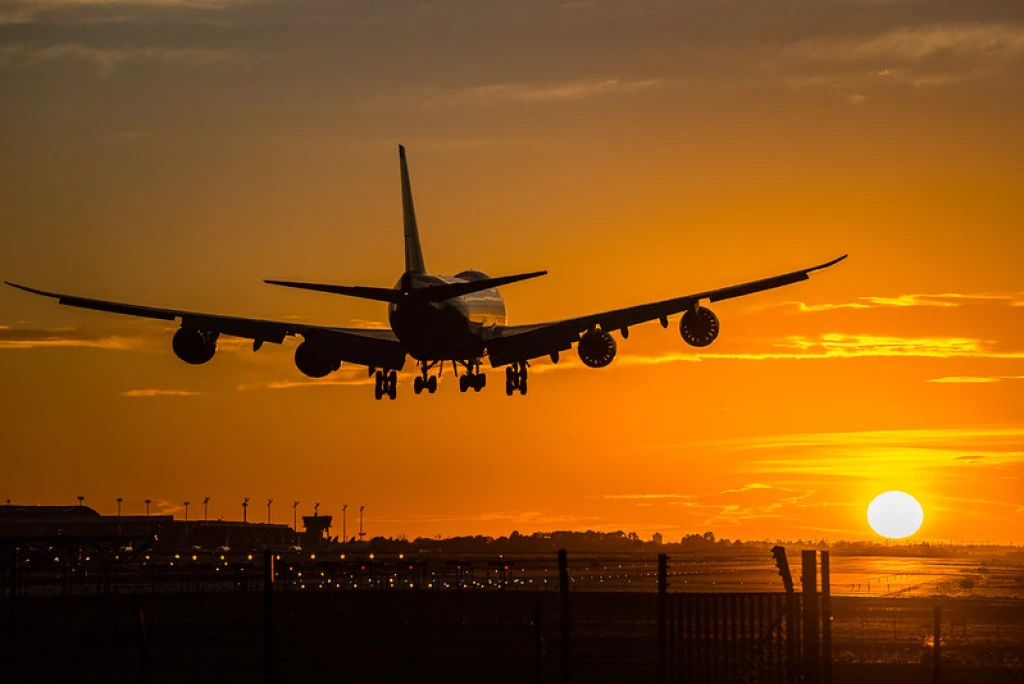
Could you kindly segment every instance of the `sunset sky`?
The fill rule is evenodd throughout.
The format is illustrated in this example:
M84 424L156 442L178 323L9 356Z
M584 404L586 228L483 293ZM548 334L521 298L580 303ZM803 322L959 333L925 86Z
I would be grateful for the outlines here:
M376 402L364 368L347 366L323 381L310 381L293 366L294 338L253 353L249 342L224 338L212 363L191 368L170 352L173 325L69 308L7 287L0 288L0 501L71 505L80 493L100 512L142 513L148 497L165 513L210 495L210 516L240 519L242 497L252 497L257 521L273 496L275 522L291 523L290 501L340 517L342 504L365 505L370 535L502 534L559 529L661 531L669 541L705 529L730 538L878 539L867 525L866 506L882 490L903 489L922 501L926 519L915 540L1024 542L1024 4L1002 0L474 0L445 2L296 0L5 0L0 18L0 279L92 297L211 312L339 325L386 321L384 304L265 286L264 278L391 287L403 269L397 143L406 144L427 267L441 274L475 267L494 276L548 268L550 276L503 288L511 323L538 322L663 299L809 266L848 252L849 260L798 285L713 305L723 325L719 341L699 353L656 323L634 328L611 367L592 371L567 352L560 364L535 363L528 397L506 397L497 374L481 394L461 394L447 372L436 395L413 395L409 360L396 402Z

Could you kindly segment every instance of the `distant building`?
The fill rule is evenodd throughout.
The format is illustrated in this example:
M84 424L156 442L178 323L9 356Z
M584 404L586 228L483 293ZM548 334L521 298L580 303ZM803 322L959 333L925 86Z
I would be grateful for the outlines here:
M652 540L654 544L659 545L659 546L663 544L663 535L659 532L655 532L652 536Z

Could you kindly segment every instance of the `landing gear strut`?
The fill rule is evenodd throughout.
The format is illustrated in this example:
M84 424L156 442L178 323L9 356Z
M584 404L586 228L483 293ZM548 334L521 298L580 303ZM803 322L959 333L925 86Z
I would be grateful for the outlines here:
M480 392L486 385L486 375L481 372L481 361L477 359L463 363L467 369L466 373L460 376L460 391L464 393L471 388L476 392Z
M397 371L393 370L386 372L382 370L378 370L375 375L375 399L380 400L386 395L390 400L395 400L397 392Z
M511 397L517 389L521 395L526 395L528 390L528 362L515 362L506 367L506 394Z
M435 366L437 362L429 362L424 361L420 363L421 371L421 375L415 378L413 387L415 394L421 394L424 389L431 394L435 393L437 388L437 376L428 376L429 371Z

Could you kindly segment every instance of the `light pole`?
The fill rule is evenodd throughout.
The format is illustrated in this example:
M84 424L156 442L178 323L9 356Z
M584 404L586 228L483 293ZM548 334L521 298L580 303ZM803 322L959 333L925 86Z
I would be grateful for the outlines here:
M361 505L359 509L360 516L359 523L359 531L358 535L360 541L363 541L365 534L363 527L363 512L365 508L365 505Z
M273 501L274 501L273 498L268 498L267 506L268 512L268 516L267 521L268 525L271 524L271 509Z
M208 521L208 505L210 501L210 497L206 496L203 501L204 511L204 521Z
M190 504L189 500L185 502L183 502L184 508L185 522L187 526L188 518L188 508Z
M82 495L78 495L77 498L79 507L83 507L84 498L86 498Z
M243 510L243 523L247 523L247 509L250 499L250 498L245 496L242 504Z
M116 499L117 505L117 525L118 535L121 536L121 511L123 499L121 496Z
M348 504L344 504L342 509L343 515L343 536L342 534L343 543L348 543L347 530L347 513Z
M300 502L301 501L295 500L293 503L293 528L297 535L297 508Z
M146 499L145 502L146 509L146 513L147 519L150 515L150 509L151 499Z

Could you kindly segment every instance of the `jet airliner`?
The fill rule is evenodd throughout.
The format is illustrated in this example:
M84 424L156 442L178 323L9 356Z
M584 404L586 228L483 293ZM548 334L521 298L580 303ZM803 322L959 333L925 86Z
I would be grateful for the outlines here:
M255 352L266 342L281 344L287 336L302 336L293 360L299 371L312 378L322 378L338 370L343 363L365 366L375 379L374 398L396 398L398 373L411 355L419 369L413 384L414 393L434 393L445 361L459 377L460 391L484 389L487 379L482 369L485 358L492 367L505 367L505 393L527 395L529 362L547 356L556 364L560 354L575 346L579 359L590 368L609 366L618 351L613 331L626 338L631 327L656 319L666 328L669 316L680 313L679 332L684 341L693 347L704 348L716 340L720 329L718 317L701 302L718 302L807 280L812 272L825 269L845 259L845 255L822 264L758 280L626 308L540 324L507 326L505 305L497 287L547 274L541 271L492 278L476 270L466 270L449 277L434 275L427 272L421 247L404 146L399 149L406 268L394 288L336 285L266 279L267 284L380 301L388 305L389 330L339 327L253 319L131 304L50 292L8 282L12 286L28 292L57 299L60 304L127 315L181 322L172 339L172 350L184 362L195 365L207 363L214 357L220 335L252 339Z

